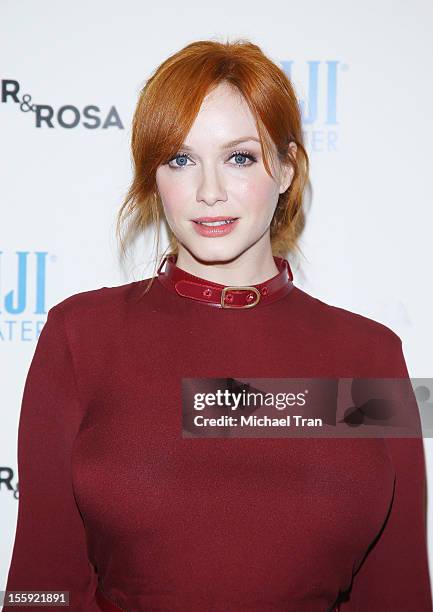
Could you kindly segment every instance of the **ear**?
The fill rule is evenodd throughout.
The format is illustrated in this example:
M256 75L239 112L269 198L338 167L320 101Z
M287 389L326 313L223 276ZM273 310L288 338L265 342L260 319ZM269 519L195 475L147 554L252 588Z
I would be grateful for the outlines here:
M278 192L283 193L289 188L293 178L294 170L291 164L281 164L280 188ZM290 142L289 147L294 157L296 155L297 147L294 142Z

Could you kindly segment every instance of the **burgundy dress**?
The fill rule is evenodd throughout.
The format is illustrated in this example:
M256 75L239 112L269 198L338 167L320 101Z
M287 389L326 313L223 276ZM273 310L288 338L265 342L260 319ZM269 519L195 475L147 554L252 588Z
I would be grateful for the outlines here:
M276 277L248 291L226 291L221 305L221 286L181 271L171 257L143 298L143 281L78 293L51 308L40 336L24 387L18 436L19 506L16 536L7 585L8 590L69 590L70 610L94 612L101 610L205 612L328 612L427 612L432 610L425 528L425 465L422 439L208 438L182 437L181 380L185 377L287 378L292 377L408 377L400 338L385 325L317 299L294 285L286 260L275 258L280 271Z

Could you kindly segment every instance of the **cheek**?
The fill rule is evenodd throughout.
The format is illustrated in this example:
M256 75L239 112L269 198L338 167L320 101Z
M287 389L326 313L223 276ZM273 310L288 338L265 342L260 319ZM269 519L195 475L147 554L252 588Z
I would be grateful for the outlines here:
M162 203L167 218L175 218L177 212L182 209L180 205L182 201L184 191L178 181L176 182L166 169L157 169L156 178L156 184Z
M250 180L243 182L240 186L241 192L239 193L240 199L245 210L249 214L262 217L267 220L272 217L278 198L278 188L276 183L267 175L258 178L257 176Z
M162 199L169 201L174 197L175 191L175 182L173 181L165 168L158 168L156 175L156 182L159 193Z

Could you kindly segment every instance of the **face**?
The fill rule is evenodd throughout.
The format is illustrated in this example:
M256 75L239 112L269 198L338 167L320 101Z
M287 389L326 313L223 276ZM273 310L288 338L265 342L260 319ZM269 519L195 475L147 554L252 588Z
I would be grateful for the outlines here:
M204 100L194 123L177 155L157 169L156 181L167 222L179 242L179 256L184 248L197 259L206 262L222 262L234 259L248 251L262 257L266 249L270 249L270 225L279 197L290 185L293 174L292 168L280 163L276 156L275 146L271 163L272 177L267 174L262 158L259 137L253 116L242 96L230 86L224 83L217 86ZM232 220L229 224L208 226L203 224L207 217L211 222L214 218Z

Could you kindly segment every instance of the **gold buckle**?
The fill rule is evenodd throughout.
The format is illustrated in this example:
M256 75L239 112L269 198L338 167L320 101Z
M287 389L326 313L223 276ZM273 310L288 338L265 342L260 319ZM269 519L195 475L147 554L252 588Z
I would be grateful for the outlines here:
M249 308L255 306L259 302L261 295L259 291L256 287L250 286L227 286L222 289L221 298L221 306L224 308L231 308L238 309ZM229 290L238 290L251 291L256 294L256 301L252 303L239 306L233 305L229 305L224 302L226 293Z

